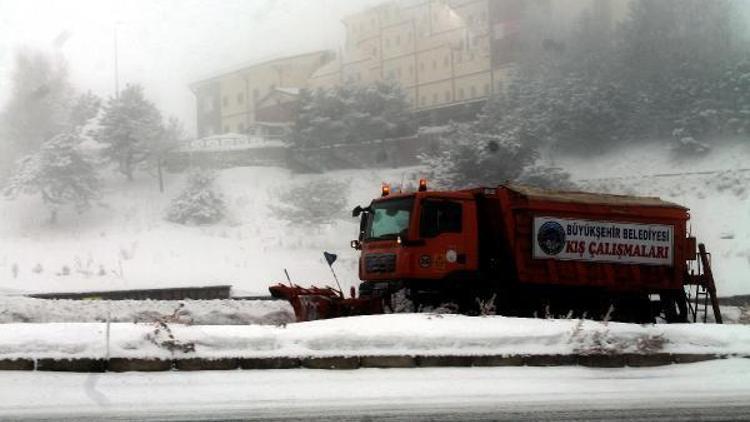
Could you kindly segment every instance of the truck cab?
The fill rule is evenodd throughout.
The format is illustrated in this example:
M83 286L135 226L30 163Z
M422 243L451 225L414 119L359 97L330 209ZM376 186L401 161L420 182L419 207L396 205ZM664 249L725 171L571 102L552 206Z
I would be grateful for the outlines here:
M444 283L456 283L462 280L476 278L478 266L477 212L474 194L467 191L443 192L428 192L422 182L418 192L392 194L384 187L383 196L374 200L368 207L356 207L352 215L361 216L359 238L351 243L354 248L361 250L359 262L360 295L380 294L419 284L421 290L444 289Z

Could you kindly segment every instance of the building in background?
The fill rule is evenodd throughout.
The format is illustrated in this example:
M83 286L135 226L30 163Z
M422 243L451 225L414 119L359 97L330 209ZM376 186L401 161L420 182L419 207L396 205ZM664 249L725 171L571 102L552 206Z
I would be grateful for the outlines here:
M300 88L306 87L310 76L319 68L334 60L334 53L330 51L318 51L310 53L279 58L246 66L192 83L190 87L196 97L196 111L198 138L230 133L243 134L256 131L258 127L264 127L258 117L259 105L262 101L266 110L263 117L271 119L271 123L277 124L282 116L273 110L288 114L289 100L284 94L297 93ZM279 107L270 107L277 104L275 100L286 105ZM284 98L276 98L277 94Z
M230 133L277 137L294 121L294 111L300 89L330 88L341 84L370 84L379 81L392 81L401 85L423 124L473 118L490 95L502 91L512 77L521 53L528 49L563 49L571 33L584 24L595 24L605 30L610 30L627 16L630 0L391 0L343 19L346 37L344 45L337 54L331 51L320 51L261 62L195 82L190 86L196 97L198 138Z
M456 118L473 116L488 96L503 89L511 76L521 48L531 43L541 45L556 45L586 17L610 29L627 14L629 0L394 0L344 18L346 42L337 59L320 68L311 76L309 84L311 88L327 88L338 84L355 83L365 84L388 80L395 81L403 87L414 110L440 122L446 116Z

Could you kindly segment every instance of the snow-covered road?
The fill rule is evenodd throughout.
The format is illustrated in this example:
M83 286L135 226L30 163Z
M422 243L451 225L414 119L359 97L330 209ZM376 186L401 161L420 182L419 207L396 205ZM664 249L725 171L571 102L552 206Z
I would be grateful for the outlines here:
M0 419L98 419L103 418L167 420L236 419L310 419L369 420L371 416L392 415L388 420L437 419L468 413L468 419L486 419L481 416L492 415L537 414L530 419L550 419L540 414L573 416L596 410L613 415L652 414L654 409L662 409L661 414L690 415L724 415L737 420L750 402L750 359L729 359L718 361L653 368L594 369L579 367L535 368L531 367L410 369L363 369L350 371L286 370L255 371L79 374L32 372L0 372Z

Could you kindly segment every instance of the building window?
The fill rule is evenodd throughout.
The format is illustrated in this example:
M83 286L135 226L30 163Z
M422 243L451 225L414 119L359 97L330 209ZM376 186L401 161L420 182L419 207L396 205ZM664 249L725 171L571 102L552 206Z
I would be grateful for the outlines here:
M409 68L409 75L412 76L413 76L414 71L414 67L410 65Z
M450 58L447 56L445 56L444 59L444 67L449 67L450 63Z
M223 106L226 107L229 105L229 100L227 96L224 96L222 102Z
M244 123L239 123L237 126L238 133L242 134L243 133L245 132L245 128Z
M237 103L239 104L243 104L244 102L244 94L242 93L238 93L237 96Z
M425 67L424 62L420 62L420 71L424 71L425 69Z
M432 63L433 69L437 69L437 61L435 60L434 59Z
M465 94L464 89L462 86L459 90L459 100L463 100L465 98Z
M433 93L432 103L434 104L438 104L439 100L439 97L437 93Z
M396 70L396 74L399 79L402 77L402 73L401 68L397 68Z
M421 96L420 101L420 105L424 106L426 103L426 98L425 96Z
M445 102L447 103L451 101L451 96L450 91L446 91L445 94Z
M477 96L477 93L475 85L470 87L471 98L473 98Z
M229 125L225 125L224 128L224 133L229 133L230 131L230 127Z
M485 84L484 87L484 94L485 96L489 96L490 94L490 86L489 84Z

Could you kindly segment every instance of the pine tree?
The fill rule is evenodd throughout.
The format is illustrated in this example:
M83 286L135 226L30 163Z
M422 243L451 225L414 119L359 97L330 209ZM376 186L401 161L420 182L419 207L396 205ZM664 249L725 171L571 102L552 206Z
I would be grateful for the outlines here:
M441 151L434 155L424 155L420 157L430 172L429 176L439 186L452 189L488 185L494 185L516 180L527 166L532 165L538 157L537 150L528 143L519 142L517 131L498 134L478 132L470 125L456 125L451 132L443 138Z
M52 224L56 223L59 209L66 204L73 204L78 212L82 212L90 208L92 200L99 196L99 183L94 166L88 156L79 147L81 140L80 134L75 131L67 131L52 138L43 144L38 152L28 156L19 161L17 170L10 180L3 193L8 199L13 199L21 194L34 195L39 194L50 211L50 220Z
M214 183L216 175L211 171L199 169L191 172L188 177L187 184L183 192L173 199L166 212L166 219L176 223L188 225L194 224L199 225L213 224L221 220L225 214L225 204L222 194L216 190Z
M73 102L70 110L70 114L68 118L68 125L72 128L81 128L94 118L96 117L101 107L101 99L90 92L79 95Z
M119 97L111 98L105 107L103 115L99 124L101 128L94 133L95 139L107 146L103 151L104 157L117 165L118 171L132 181L134 173L138 165L148 160L163 131L160 113L154 104L145 99L142 88L138 85L130 85L120 93Z
M412 135L416 132L416 125L404 92L398 85L384 82L379 82L372 85L346 85L332 88L327 90L305 91L301 93L296 121L289 140L296 147L313 147L325 145L347 144Z
M58 56L51 56L40 51L24 50L17 53L15 60L15 68L11 76L11 88L10 97L0 113L0 178L4 177L16 159L38 150L42 143L59 133L67 126L69 107L73 94L73 90L69 83L66 63Z

